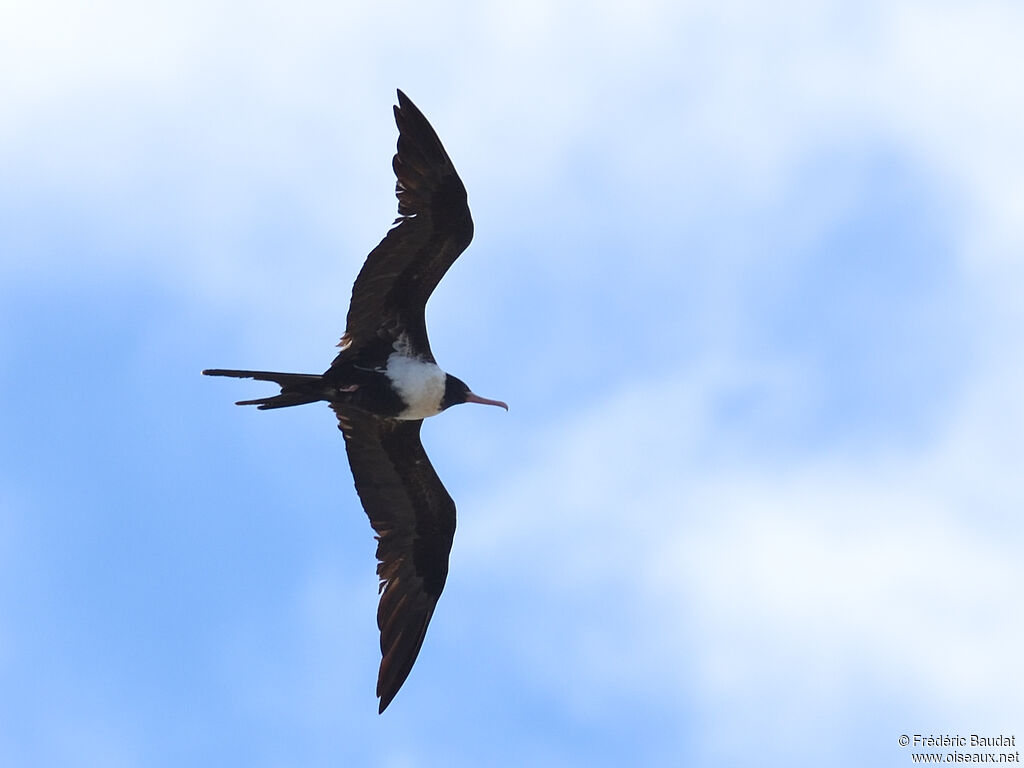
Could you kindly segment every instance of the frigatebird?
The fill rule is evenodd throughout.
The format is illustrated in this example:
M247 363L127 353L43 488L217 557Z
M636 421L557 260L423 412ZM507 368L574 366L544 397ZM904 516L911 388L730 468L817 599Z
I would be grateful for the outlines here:
M359 498L376 533L380 599L377 616L382 657L376 690L382 714L410 674L446 580L456 521L456 506L429 461L419 438L422 421L454 405L469 402L508 408L507 403L476 396L463 381L441 370L431 352L425 324L425 305L437 284L472 240L473 228L466 190L438 136L419 110L400 89L394 112L399 134L394 162L399 216L382 241L370 252L354 283L341 350L322 375L243 370L207 369L202 374L272 381L282 389L276 396L237 402L267 410L326 400L336 414Z

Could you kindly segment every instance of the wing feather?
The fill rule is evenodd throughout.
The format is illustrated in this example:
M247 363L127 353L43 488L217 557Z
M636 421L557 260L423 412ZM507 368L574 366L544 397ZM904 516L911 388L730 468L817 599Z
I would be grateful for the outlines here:
M473 226L465 188L439 138L419 109L399 89L398 104L394 109L399 135L396 154L393 160L399 216L394 226L368 256L354 284L341 351L334 364L381 338L396 339L400 329L408 333L414 346L431 358L424 317L425 304L446 272L472 240Z
M411 671L447 577L449 555L455 531L455 505L431 465L419 438L422 420L405 421L383 418L353 407L333 404L343 434L356 488L377 537L378 572L381 594L377 615L382 656L376 693L380 699L380 713L387 707Z

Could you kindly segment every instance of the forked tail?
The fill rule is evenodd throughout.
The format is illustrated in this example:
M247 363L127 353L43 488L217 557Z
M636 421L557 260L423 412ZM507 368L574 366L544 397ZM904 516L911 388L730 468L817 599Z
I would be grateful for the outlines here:
M286 407L310 403L324 398L321 375L288 373L261 371L214 369L202 370L202 375L247 378L273 382L281 386L281 393L275 396L253 400L239 401L235 405L255 405L262 410Z

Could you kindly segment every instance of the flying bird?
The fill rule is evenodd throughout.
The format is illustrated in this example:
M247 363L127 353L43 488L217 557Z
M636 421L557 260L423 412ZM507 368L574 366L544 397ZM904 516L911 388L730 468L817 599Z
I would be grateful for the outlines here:
M355 487L376 535L380 599L377 616L382 656L376 690L382 714L410 674L446 580L456 521L456 506L429 461L419 438L423 420L461 402L508 407L506 403L477 396L463 381L443 371L432 356L425 324L425 304L441 279L472 240L473 228L466 190L438 136L419 109L400 89L394 112L399 134L394 162L399 216L382 241L370 252L355 281L340 350L330 367L321 375L245 370L207 369L203 375L248 378L276 383L281 389L279 395L236 403L268 410L326 400L335 413L344 438Z

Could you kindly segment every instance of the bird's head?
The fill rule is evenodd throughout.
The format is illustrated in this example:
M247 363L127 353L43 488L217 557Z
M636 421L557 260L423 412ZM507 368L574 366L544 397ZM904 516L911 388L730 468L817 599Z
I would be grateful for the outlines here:
M503 407L507 412L509 408L505 402L484 398L474 394L464 382L456 377L446 373L445 392L441 402L441 411L455 405L465 403L476 403Z

